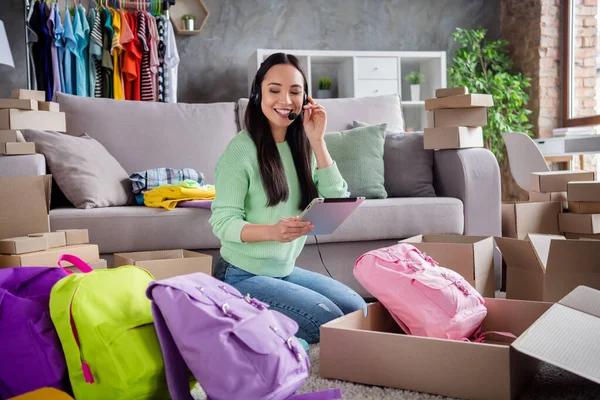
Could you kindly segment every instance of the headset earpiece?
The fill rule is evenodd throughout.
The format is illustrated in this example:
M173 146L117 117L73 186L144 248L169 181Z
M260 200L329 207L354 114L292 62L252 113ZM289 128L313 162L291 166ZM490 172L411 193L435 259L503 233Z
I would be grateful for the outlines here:
M253 86L252 91L250 95L250 100L256 105L260 105L261 100L261 96L260 87L259 85L255 83Z

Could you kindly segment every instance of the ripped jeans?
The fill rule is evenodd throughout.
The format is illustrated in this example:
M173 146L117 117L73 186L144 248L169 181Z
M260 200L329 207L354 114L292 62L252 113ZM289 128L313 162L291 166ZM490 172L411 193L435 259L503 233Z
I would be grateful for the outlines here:
M297 336L311 343L319 343L321 325L349 313L366 308L366 304L362 297L345 285L329 277L296 267L290 275L282 278L277 278L255 275L234 266L220 258L217 263L213 273L214 277L231 285L240 291L242 295L250 294L250 296L269 304L271 309L278 311L295 320L299 326Z

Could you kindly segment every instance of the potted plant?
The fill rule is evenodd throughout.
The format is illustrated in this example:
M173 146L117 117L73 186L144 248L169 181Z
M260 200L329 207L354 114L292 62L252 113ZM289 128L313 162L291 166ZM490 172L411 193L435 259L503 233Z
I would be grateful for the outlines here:
M195 16L190 14L186 14L182 16L183 25L183 29L185 30L192 31L195 29Z
M420 101L420 84L424 82L424 75L420 72L415 71L410 73L405 76L405 80L412 86L410 86L411 100L414 101Z
M470 93L483 93L492 95L494 106L488 110L488 125L483 127L484 145L497 156L498 161L502 161L504 157L504 144L501 134L505 132L522 132L532 136L531 130L532 126L529 122L528 117L532 112L525 107L530 99L525 89L531 86L531 80L513 69L512 61L508 54L508 42L502 39L498 40L487 40L485 29L466 30L458 28L453 34L454 41L458 42L460 46L454 56L452 66L448 68L448 77L449 87L455 87L466 86Z
M323 77L319 79L318 83L318 87L317 98L322 99L327 98L331 98L331 85L332 83L330 78L328 77Z

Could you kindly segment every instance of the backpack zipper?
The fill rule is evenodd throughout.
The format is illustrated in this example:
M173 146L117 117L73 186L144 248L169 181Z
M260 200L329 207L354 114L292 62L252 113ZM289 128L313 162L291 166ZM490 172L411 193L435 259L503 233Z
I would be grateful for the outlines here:
M74 337L80 354L81 366L84 377L86 383L96 383L94 378L91 370L89 366L83 359L81 356L81 347L77 330L73 316L72 309L74 298L78 288L76 288L71 299L69 307L69 311L70 323L72 331Z

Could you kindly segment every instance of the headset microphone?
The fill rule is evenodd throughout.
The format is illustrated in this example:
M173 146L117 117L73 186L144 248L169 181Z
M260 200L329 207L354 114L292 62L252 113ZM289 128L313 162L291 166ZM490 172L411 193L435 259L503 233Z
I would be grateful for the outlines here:
M290 112L288 115L288 119L293 121L294 120L298 118L299 114L294 112Z

